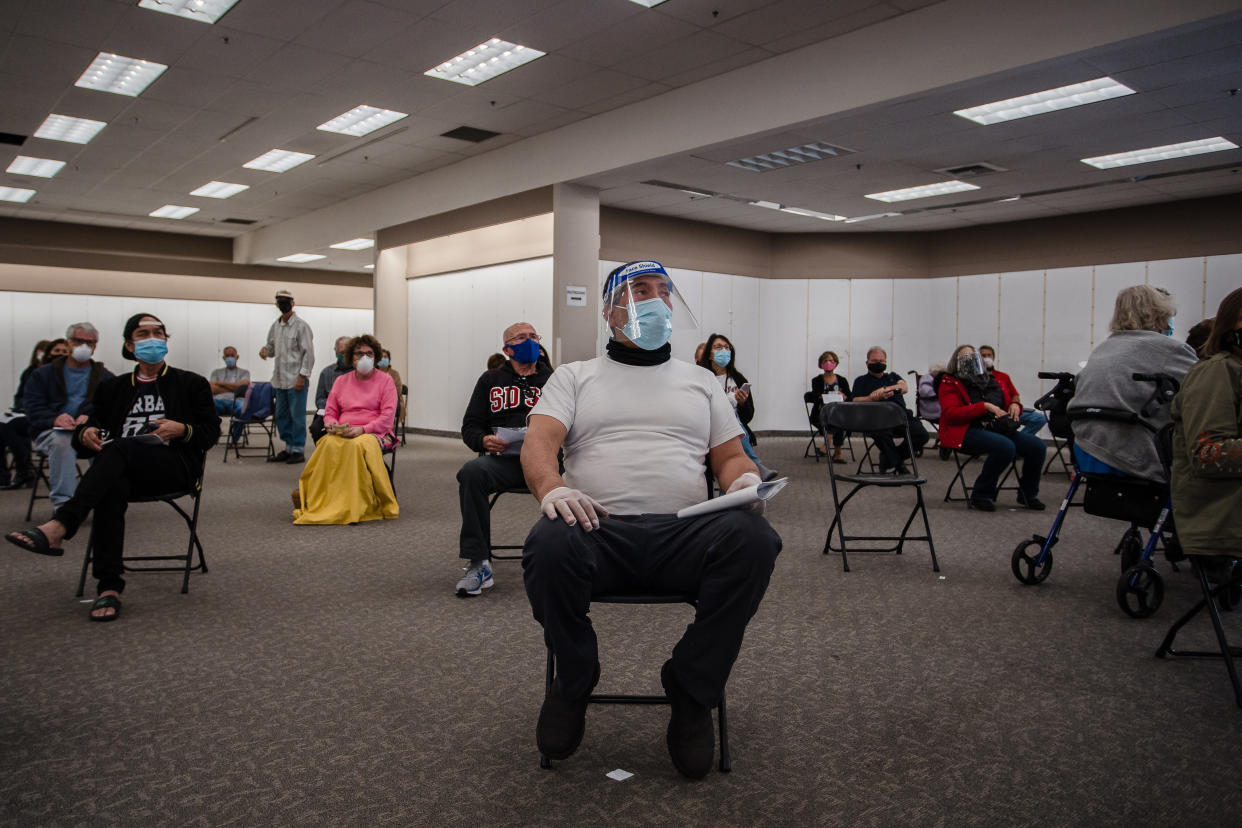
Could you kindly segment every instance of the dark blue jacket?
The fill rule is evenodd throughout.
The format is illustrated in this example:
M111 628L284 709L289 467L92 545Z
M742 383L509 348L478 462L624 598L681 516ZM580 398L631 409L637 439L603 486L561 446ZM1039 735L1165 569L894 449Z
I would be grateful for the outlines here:
M34 437L51 428L56 417L65 412L68 396L64 375L65 357L58 357L52 362L37 369L29 377L26 383L22 401L28 420L28 433ZM102 364L91 360L86 394L78 415L91 413L95 393L100 383L114 376Z

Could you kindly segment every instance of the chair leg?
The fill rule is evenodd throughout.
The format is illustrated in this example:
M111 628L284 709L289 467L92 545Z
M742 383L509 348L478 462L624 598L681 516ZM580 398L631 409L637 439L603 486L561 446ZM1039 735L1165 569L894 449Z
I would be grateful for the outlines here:
M1234 690L1237 705L1242 709L1242 683L1239 679L1233 656L1233 651L1228 642L1214 597L1213 591L1208 581L1204 568L1196 558L1192 563L1196 570L1212 623L1230 681ZM1219 586L1217 592L1223 592L1236 577L1228 582Z
M728 740L726 698L723 691L717 707L717 715L720 744L719 772L731 772L731 757Z
M88 571L92 558L94 525L92 520L92 528L89 534L81 571L79 583L75 595L76 597L81 598L84 594L84 589Z

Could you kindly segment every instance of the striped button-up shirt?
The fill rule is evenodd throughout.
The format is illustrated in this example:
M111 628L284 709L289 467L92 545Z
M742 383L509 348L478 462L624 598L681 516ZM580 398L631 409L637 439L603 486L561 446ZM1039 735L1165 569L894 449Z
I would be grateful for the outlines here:
M274 358L274 363L271 383L276 389L288 389L293 388L299 375L310 378L314 363L313 335L310 326L294 312L285 323L279 316L269 330L265 347L269 357Z

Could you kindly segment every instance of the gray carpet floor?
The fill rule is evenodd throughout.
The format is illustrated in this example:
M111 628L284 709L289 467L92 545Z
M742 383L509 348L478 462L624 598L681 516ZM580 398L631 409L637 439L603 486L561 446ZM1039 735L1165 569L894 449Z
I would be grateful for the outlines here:
M1010 573L1010 552L1021 539L1048 529L1053 515L1010 508L984 515L941 500L952 466L930 454L921 464L942 573L933 573L923 544L903 554L853 554L850 573L820 551L832 509L825 463L801 458L805 439L763 439L760 456L793 479L768 512L785 545L728 687L733 771L690 783L673 770L664 745L666 708L593 706L578 754L541 771L532 733L542 694L544 649L523 591L518 562L497 562L496 587L477 599L458 600L456 468L472 455L458 440L413 436L396 464L400 520L341 527L292 526L288 495L299 469L209 456L200 530L211 572L192 576L189 595L179 594L179 575L133 575L119 622L93 625L74 593L86 532L57 560L1 549L0 820L9 825L952 825L1242 825L1242 721L1221 663L1154 659L1164 629L1198 596L1187 566L1179 574L1160 562L1168 586L1163 607L1149 620L1129 619L1114 602L1121 524L1072 512L1048 582L1022 587ZM592 613L601 640L602 691L659 692L658 668L690 617L689 607L596 607ZM181 548L185 534L162 503L132 507L127 548L134 554ZM891 526L910 493L872 490L847 508L852 528ZM496 507L495 536L518 544L538 513L533 499L505 495ZM27 492L0 492L0 526L22 528ZM1186 644L1215 645L1205 617L1185 632ZM1053 506L1066 490L1065 476L1047 475L1043 496ZM1242 612L1224 616L1234 643L1242 642ZM619 783L604 775L616 768L635 775Z

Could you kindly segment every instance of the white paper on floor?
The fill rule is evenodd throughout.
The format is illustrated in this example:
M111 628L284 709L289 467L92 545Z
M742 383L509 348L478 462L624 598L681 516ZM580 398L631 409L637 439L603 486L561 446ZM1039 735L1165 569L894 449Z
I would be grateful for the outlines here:
M622 769L616 769L606 774L606 776L616 781L623 781L635 775Z

